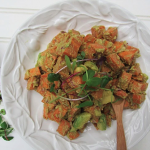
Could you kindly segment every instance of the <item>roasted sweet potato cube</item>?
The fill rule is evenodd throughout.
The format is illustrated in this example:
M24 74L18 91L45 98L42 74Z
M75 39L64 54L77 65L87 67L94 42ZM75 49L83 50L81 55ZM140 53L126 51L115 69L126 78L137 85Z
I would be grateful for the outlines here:
M51 120L58 122L60 122L65 115L66 115L67 111L68 110L61 105L57 105L54 110L50 111L48 115L48 118Z
M133 79L139 81L143 82L141 81L143 81L143 77L141 73L137 76L132 76Z
M125 109L129 108L129 102L126 100L125 100L123 109L124 108Z
M42 103L47 103L51 104L51 100L52 101L58 96L56 94L52 92L46 91L44 97L42 101L44 102ZM56 104L56 100L55 102L52 103L55 104Z
M119 78L118 87L119 87L124 90L126 90L127 89L131 79L132 75L133 74L129 73L126 72L124 70Z
M95 106L91 106L89 107L84 107L84 111L89 112L91 115L92 113L92 116L96 117L100 117L101 115L101 111L99 107Z
M76 131L72 131L74 132L69 132L67 135L67 137L71 140L72 140L76 139L79 135L80 134Z
M109 67L105 64L103 63L101 66L101 72L107 72L108 73L112 71L110 67Z
M125 91L121 90L116 90L118 91L114 91L114 94L119 97L125 99L128 95Z
M106 86L105 87L105 88L109 88L110 89L112 87L117 85L119 81L119 79L112 79L114 80L110 80Z
M101 39L103 36L104 31L105 33L105 26L93 26L91 29L92 35L97 38Z
M141 104L145 99L145 95L143 94L133 94L132 99L133 97L133 103L137 104Z
M42 87L46 89L50 89L50 83L47 78L49 73L48 73L41 75L40 80L40 84Z
M53 73L55 73L61 69L62 67L66 66L65 58L60 56L59 56L56 63L53 68ZM66 79L68 76L69 78L69 72L68 68L66 68L59 72L60 76L61 74L61 78Z
M43 116L43 118L48 119L48 114L53 108L54 110L55 104L52 104L44 103Z
M84 38L84 42L89 43L94 43L96 40L96 38L90 34L87 34Z
M132 79L131 78L131 82L129 84L128 90L132 93L144 93L148 85L147 83L144 83L136 81Z
M133 75L138 76L141 72L140 66L139 63L137 63L133 65L130 69L130 73Z
M134 104L134 103L128 107L131 109L134 109L135 110L140 108L139 104Z
M129 51L127 50L119 53L118 54L122 61L124 61L126 64L131 65L132 62L136 53L137 53L137 50Z
M39 67L35 67L35 68L30 69L26 71L24 78L26 80L30 78L31 77L36 76L40 76L41 75Z
M104 42L104 46L106 46L107 47L104 52L103 54L106 55L106 56L115 52L115 48L113 43L109 41L105 40Z
M55 87L55 89L58 89L59 88L61 84L60 81L54 81Z
M104 32L103 37L103 38L109 41L116 42L114 41L118 38L117 37L118 32L117 27L110 27Z
M39 85L36 90L36 91L42 95L43 97L47 91L46 89L41 86L41 84L39 84Z
M64 49L62 54L65 55L69 56L71 58L76 58L80 47L83 41L83 39L81 35L76 36L74 38L74 36L70 38L69 42L68 43L68 47L67 47Z
M98 91L91 92L92 97L97 100L101 99L103 96L103 92L104 90L103 89L99 89Z
M83 81L81 76L73 76L70 81L69 83L68 83L71 88L76 88L80 86L80 84L83 84Z
M71 127L70 122L67 121L63 119L60 123L58 127L57 132L63 136L65 136L70 129Z
M85 52L85 58L91 59L95 57L93 56L96 52L96 50L90 45L86 43L84 43L81 47L81 51Z
M96 52L101 53L102 53L106 50L108 49L104 46L99 44L94 43L96 44L89 44Z
M119 57L116 53L113 53L109 55L106 57L107 62L112 69L113 70L117 72L118 71L124 67L124 65L121 61Z
M122 41L118 42L120 41L115 41L114 44L115 48L116 46L115 52L118 53L119 53L126 50L127 44L126 42Z
M66 100L62 98L61 98L58 100L61 105L63 105L63 107L67 108L65 109L70 109L70 105L69 101Z
M110 128L111 124L111 116L110 115L106 115L106 122L107 126L109 126Z
M68 121L73 121L74 117L79 113L80 113L80 110L82 109L76 108L71 108L71 112L70 110L68 117Z
M45 103L44 105L43 114L43 118L47 119L48 117L49 110L48 109L48 104Z
M136 56L136 58L140 56L139 51L140 53L139 49L131 46L127 45L126 49L130 50L131 51L137 50L136 51L135 58Z
M38 78L34 76L32 78L31 76L28 80L27 85L27 89L30 90L34 90L37 86L38 88L39 82L39 78Z
M90 122L94 123L98 123L100 118L101 117L94 116L93 115L90 121Z

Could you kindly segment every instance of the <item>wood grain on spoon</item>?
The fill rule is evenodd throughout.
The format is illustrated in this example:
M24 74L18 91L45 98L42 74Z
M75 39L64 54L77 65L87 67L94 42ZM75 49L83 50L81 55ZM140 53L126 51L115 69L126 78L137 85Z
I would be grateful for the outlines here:
M116 115L117 123L117 150L127 150L126 143L126 141L124 131L122 120L122 114L125 100L120 100L120 101L113 103L112 104L113 107Z

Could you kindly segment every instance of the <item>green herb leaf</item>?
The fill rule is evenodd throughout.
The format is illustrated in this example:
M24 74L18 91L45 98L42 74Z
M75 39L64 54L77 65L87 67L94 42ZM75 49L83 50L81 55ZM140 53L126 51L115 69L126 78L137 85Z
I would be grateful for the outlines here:
M2 117L0 115L0 125L2 122Z
M81 53L82 58L84 59L85 57L85 52L83 50Z
M87 80L91 78L95 75L95 71L91 70L87 70L85 74L83 75L82 80L85 81L89 81Z
M54 89L55 85L54 82L51 86L50 91L50 92L54 92L56 90Z
M6 122L2 122L4 123L1 123L1 127L4 129L6 129L8 126Z
M59 74L51 73L47 75L49 76L47 77L48 81L52 82L57 81L60 79L60 75Z
M71 71L71 63L69 58L66 54L65 57L66 64L69 70Z
M7 112L3 109L1 109L0 113L3 115L7 114L5 113Z
M85 107L88 106L92 106L93 104L93 102L91 101L86 101L82 103L77 106L77 108Z
M94 87L99 85L101 82L101 78L96 77L92 77L94 78L91 78L87 81L86 82L87 85L90 86Z
M72 68L72 73L74 70L76 65L76 61L73 61Z
M104 88L111 79L112 81L112 78L107 76L104 76L100 79L102 79L100 87Z
M86 85L85 90L88 91L88 90L93 91L95 91L98 90L92 87L90 87Z
M9 141L13 139L15 137L7 137L7 138L4 136L2 136L3 139L7 141Z
M77 58L77 60L82 60L83 59L82 56L78 55Z

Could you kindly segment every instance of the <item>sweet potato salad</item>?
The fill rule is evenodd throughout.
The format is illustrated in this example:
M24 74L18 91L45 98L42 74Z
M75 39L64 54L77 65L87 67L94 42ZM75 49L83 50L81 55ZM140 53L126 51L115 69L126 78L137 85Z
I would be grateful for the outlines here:
M140 64L136 62L136 58L141 56L138 48L131 46L125 41L117 41L118 32L117 27L110 27L107 29L103 26L95 26L91 28L91 34L82 35L77 31L73 29L67 32L63 31L56 35L48 45L45 51L41 52L38 57L35 67L26 71L24 79L27 80L27 89L36 91L43 96L42 102L43 104L43 116L45 119L49 119L58 123L59 124L57 132L63 136L67 136L71 140L76 139L84 130L90 121L95 126L96 130L106 130L106 128L111 126L111 119L115 120L116 116L112 104L125 98L124 109L139 109L141 104L145 99L146 91L148 84L147 82L148 76L141 71Z

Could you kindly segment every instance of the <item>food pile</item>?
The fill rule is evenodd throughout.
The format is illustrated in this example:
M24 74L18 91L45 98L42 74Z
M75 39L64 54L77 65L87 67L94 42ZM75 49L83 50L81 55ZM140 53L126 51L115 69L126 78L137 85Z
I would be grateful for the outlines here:
M62 31L52 39L52 41L48 44L47 49L39 54L36 66L33 68L26 71L24 79L27 80L27 90L35 90L43 96L44 109L43 110L43 117L59 123L57 132L63 136L67 135L68 138L72 140L79 136L79 132L82 133L86 127L87 123L90 121L94 125L97 130L106 130L107 126L111 127L111 120L117 118L113 109L112 104L120 100L125 99L124 109L138 109L141 103L145 100L146 90L148 85L146 82L148 78L146 74L142 73L139 64L135 62L135 59L140 56L139 49L131 46L125 41L116 41L118 32L116 27L110 27L106 30L104 26L95 26L91 28L91 34L87 34L86 36L82 35L77 31L72 29L67 32Z

